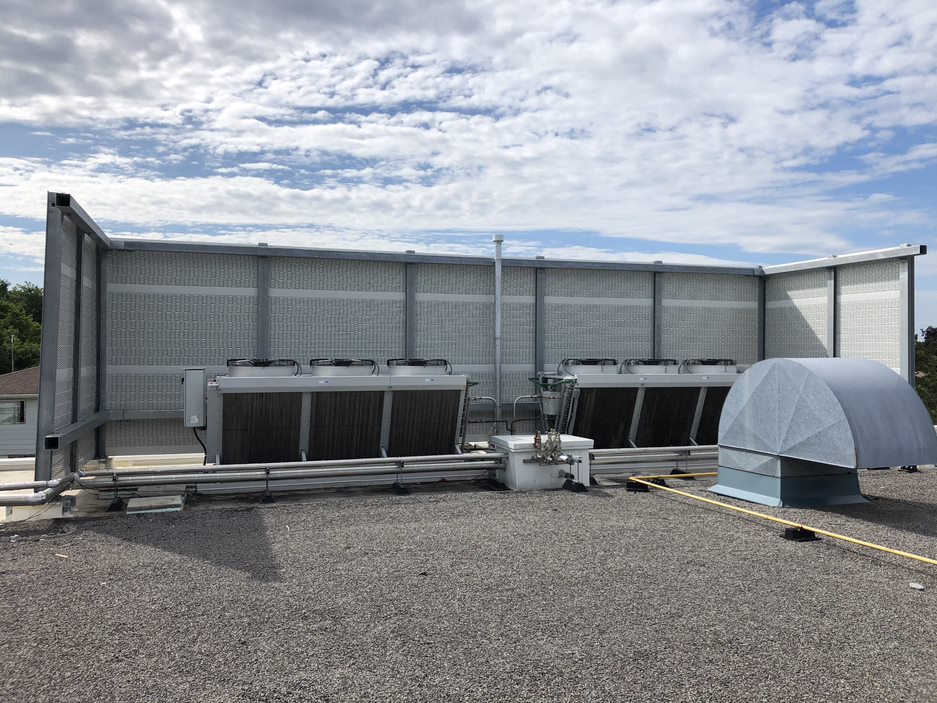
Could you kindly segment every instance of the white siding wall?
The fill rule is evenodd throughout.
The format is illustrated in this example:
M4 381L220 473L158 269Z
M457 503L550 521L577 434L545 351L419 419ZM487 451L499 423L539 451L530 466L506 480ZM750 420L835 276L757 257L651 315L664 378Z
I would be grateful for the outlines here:
M0 459L14 455L24 455L33 456L35 452L37 428L38 399L32 399L26 399L25 412L26 423L20 424L0 425Z

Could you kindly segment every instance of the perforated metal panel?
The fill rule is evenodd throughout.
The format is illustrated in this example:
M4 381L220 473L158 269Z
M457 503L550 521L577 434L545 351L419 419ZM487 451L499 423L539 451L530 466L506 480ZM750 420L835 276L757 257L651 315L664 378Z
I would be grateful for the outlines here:
M328 298L320 299L272 297L270 303L270 346L272 355L294 358L302 362L314 357L362 357L373 358L381 362L387 359L403 356L405 345L405 314L403 301Z
M838 308L837 325L838 356L871 359L897 370L901 368L901 312L899 266L898 261L888 260L839 267L837 271L836 299Z
M108 364L116 366L177 366L181 369L185 365L223 364L227 358L255 356L256 346L257 305L255 297L242 295L186 294L124 291L112 292L109 288L107 310Z
M149 411L168 411L181 410L181 373L116 373L111 370L107 391L108 408L111 410L130 411L144 410Z
M666 273L661 276L662 294L662 341L661 356L679 359L706 357L711 358L731 358L740 363L753 363L757 360L758 282L755 278L725 275Z
M550 369L564 358L584 355L620 358L653 355L653 307L654 287L653 274L648 272L548 269L545 273L545 301L546 323L544 348L545 364Z
M65 217L63 224L62 251L62 271L59 310L58 341L56 364L55 407L53 429L56 430L70 423L72 419L74 332L76 322L75 307L77 284L77 256L78 234L76 226L69 217Z
M341 291L400 292L404 289L405 265L387 262L349 261L330 259L298 259L273 256L270 260L270 286L274 289Z
M457 368L463 364L491 364L493 359L494 303L468 302L448 302L417 302L417 327L416 344L417 356L435 358L446 358Z
M97 392L96 384L97 378L96 370L97 360L97 335L98 331L97 316L97 269L96 246L90 238L84 235L82 243L82 279L83 291L81 303L80 328L80 354L81 364L79 413L79 417L87 417L96 411ZM93 440L90 447L93 453L94 445Z
M637 305L556 304L547 302L546 308L545 361L547 368L554 368L562 359L584 355L617 359L653 356L653 304Z
M253 256L219 255L184 252L153 252L112 250L108 252L107 280L109 284L148 286L257 287L256 263Z
M428 264L417 264L415 268L417 294L429 293L479 295L494 295L494 279L493 266Z
M765 357L784 357L803 358L827 356L827 317L828 273L824 268L767 276L765 287Z
M93 433L89 433L78 440L76 444L76 450L77 454L76 459L78 467L83 468L94 462L95 458L95 438ZM97 467L91 466L90 469L93 470Z
M183 427L182 417L175 419L163 419L112 421L106 424L105 429L108 441L108 451L110 455L202 452L201 446L197 442L191 429Z

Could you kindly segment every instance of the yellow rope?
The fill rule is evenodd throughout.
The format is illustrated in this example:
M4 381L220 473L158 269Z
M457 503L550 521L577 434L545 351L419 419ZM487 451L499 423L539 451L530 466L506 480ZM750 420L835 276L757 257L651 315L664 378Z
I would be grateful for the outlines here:
M628 480L656 489L665 491L751 516L763 519L787 526L810 531L814 533L860 546L888 553L933 565L937 565L937 560L850 537L825 530L816 528L751 510L664 486L644 480L647 476Z

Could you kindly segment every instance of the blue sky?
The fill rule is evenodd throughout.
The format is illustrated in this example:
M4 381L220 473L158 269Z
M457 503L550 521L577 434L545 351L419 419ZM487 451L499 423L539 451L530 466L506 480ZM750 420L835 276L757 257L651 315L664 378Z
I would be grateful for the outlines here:
M720 0L447 2L336 0L251 2L91 0L49 5L6 0L0 17L0 278L41 282L44 192L70 191L107 232L116 235L456 253L490 253L490 233L503 232L507 255L704 263L776 263L913 242L931 245L936 254L918 260L917 325L937 324L937 6L932 0L825 0L797 3Z

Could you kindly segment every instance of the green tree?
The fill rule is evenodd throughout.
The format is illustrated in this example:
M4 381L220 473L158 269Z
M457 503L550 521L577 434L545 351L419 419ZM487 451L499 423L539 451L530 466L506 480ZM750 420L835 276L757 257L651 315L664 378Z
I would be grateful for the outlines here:
M937 424L937 327L931 326L921 330L921 339L916 342L916 386L920 396L930 412L935 424Z
M12 370L11 365L11 345L15 370L31 367L39 364L40 334L40 325L30 317L20 305L6 298L0 298L0 353L0 373L6 373Z
M0 373L6 373L12 370L18 370L37 365L39 361L41 309L42 305L42 289L33 284L25 283L11 287L7 281L0 279ZM11 368L11 346L13 366Z
M7 291L7 298L11 301L20 305L34 322L41 324L42 320L42 300L43 293L42 288L32 283L25 282L14 286Z

